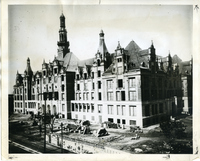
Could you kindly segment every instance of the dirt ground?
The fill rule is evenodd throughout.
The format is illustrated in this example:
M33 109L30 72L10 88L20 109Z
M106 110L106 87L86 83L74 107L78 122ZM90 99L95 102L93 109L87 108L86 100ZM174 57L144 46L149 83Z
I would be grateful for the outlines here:
M120 150L126 151L132 153L143 153L160 154L164 154L172 152L174 149L170 146L169 141L164 135L162 131L154 130L160 126L158 125L154 125L143 129L143 133L139 133L140 137L138 140L132 140L133 136L135 136L135 133L131 132L129 128L123 129L117 129L107 128L106 131L107 129L109 135L101 137L97 137L93 134L89 134L83 135L84 134L74 133L64 132L63 136L81 140L87 142L98 144L111 147ZM9 118L10 125L11 124L15 124L16 122L20 122L24 121L25 125L23 125L25 131L20 134L27 135L28 137L32 137L36 139L41 139L41 135L40 137L39 134L38 126L32 126L33 120L31 119L31 115L15 114ZM192 116L188 116L180 119L184 122L186 126L187 138L183 141L192 142ZM61 121L65 126L69 123L73 123L74 121L75 120L57 119L56 118L54 125L54 129L58 129L60 127ZM98 124L91 124L90 128L92 132L93 131L97 130L102 127ZM175 152L179 152L182 153L182 152L179 145L179 147L178 151L176 148ZM184 144L182 148L187 149ZM47 127L47 129L47 134L49 131ZM10 130L12 131L10 132L16 132L14 131ZM190 150L191 148L191 143L190 145ZM57 132L60 133L60 131Z

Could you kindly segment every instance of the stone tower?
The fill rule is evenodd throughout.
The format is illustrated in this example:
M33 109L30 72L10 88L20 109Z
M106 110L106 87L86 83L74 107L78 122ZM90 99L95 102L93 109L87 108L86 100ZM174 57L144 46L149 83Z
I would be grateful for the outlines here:
M58 48L58 57L63 58L64 58L66 54L70 52L69 45L69 41L67 41L67 32L65 26L65 17L62 12L62 15L60 17L60 22L59 37L59 41L57 42Z

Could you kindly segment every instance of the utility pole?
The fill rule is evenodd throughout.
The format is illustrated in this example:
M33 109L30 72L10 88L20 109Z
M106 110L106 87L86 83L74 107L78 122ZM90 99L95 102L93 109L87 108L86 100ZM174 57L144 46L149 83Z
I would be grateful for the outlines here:
M44 110L44 153L46 153L46 105L47 93L43 93L45 103Z
M61 153L63 153L63 124L62 121L60 127L61 125Z

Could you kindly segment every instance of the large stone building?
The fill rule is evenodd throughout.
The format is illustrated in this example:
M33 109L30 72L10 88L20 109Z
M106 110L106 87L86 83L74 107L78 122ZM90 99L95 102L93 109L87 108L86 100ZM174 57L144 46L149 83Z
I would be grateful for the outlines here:
M191 100L191 96L184 96L182 99L182 83L185 79L181 74L179 67L182 61L178 62L169 55L165 57L158 56L152 42L149 48L143 50L132 40L125 48L121 47L120 43L116 44L116 49L113 53L109 53L104 38L104 33L101 29L99 36L99 46L94 58L81 61L69 50L69 43L67 39L67 32L65 28L65 18L63 14L60 17L60 25L58 47L58 54L52 62L47 63L44 61L42 65L42 70L34 72L31 70L30 59L27 59L27 67L23 75L17 72L16 79L16 83L14 87L14 112L28 113L33 112L36 114L44 112L45 106L47 113L61 117L85 120L89 120L93 122L101 123L105 121L109 121L123 125L136 125L144 127L159 123L167 116L174 116L180 113L188 108L187 100Z
M27 67L23 74L19 74L17 71L16 79L16 83L14 86L14 112L18 112L27 113L33 112L36 114L44 112L45 106L46 101L46 109L48 114L55 115L59 115L59 117L67 118L71 118L70 105L70 100L74 99L74 82L75 74L74 72L78 62L78 58L70 51L69 46L69 42L67 39L67 32L65 26L65 18L63 14L60 17L59 41L57 42L58 48L58 56L54 58L53 62L46 63L44 59L42 66L42 70L34 72L32 71L29 57L27 60Z

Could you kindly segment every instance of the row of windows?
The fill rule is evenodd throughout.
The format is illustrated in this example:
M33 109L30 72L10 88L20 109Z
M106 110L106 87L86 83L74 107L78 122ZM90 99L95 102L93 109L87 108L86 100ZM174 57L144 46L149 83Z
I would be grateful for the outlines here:
M82 100L83 97L83 100L94 100L94 91L93 93L92 91L90 96L88 91L87 93L82 93L84 94L78 93L76 93L76 100ZM125 91L117 91L116 94L116 100L119 101L123 101L127 100L125 98ZM130 91L129 94L129 100L131 101L135 101L137 100L136 91ZM107 99L108 101L112 101L114 100L113 93L114 92L108 92L107 95ZM98 95L98 100L101 100L101 92L99 92Z
M136 82L135 77L133 78L129 78L129 87L131 88L132 87L136 87ZM108 80L107 83L107 87L108 89L112 89L113 88L113 84L112 80ZM123 80L122 79L118 79L118 86L116 87L121 88L123 87ZM88 90L88 83L84 83L84 90ZM96 82L98 83L98 89L101 89L101 81ZM77 84L77 90L80 90L80 84ZM95 85L96 84L92 83L92 89L95 89Z
M54 68L53 72L54 70L54 74L57 74L58 73L58 69L56 68ZM43 74L44 77L45 75L46 77L47 73L44 69Z
M18 95L13 98L16 100L23 100L23 99L22 95Z
M77 81L78 80L82 79L80 78L86 79L90 78L94 78L94 72L92 72L91 76L90 73L84 73L83 75L81 71L79 75L78 73L76 76ZM97 75L97 77L101 77L101 72L102 71L98 70Z
M88 83L84 83L84 90L88 90ZM98 81L98 89L101 89L101 81ZM93 91L95 88L95 83L93 81L92 86ZM77 84L76 89L79 90L80 90L80 84Z
M23 108L22 107L22 103L19 102L15 102L15 107Z
M83 106L81 105L79 105L79 108L77 104L76 104L74 108L74 104L72 104L72 111L81 112L92 112L93 114L94 110L94 105L90 106L92 107L84 105Z
M50 83L52 82L52 78L50 77L46 78L43 78L43 84ZM58 79L58 77L54 77L54 82L57 83ZM61 75L61 81L64 81L64 75ZM39 84L39 79L37 79L37 83Z
M91 106L91 107L87 105L81 105L81 103L78 107L77 103L74 108L74 104L72 104L72 111L81 112L89 112L93 113L94 111L94 105ZM117 115L127 116L126 115L126 106L124 105L120 106L122 105L117 105L116 107ZM136 116L136 106L129 106L129 111L128 115L131 116ZM107 112L108 114L113 115L114 113L114 106L112 105L108 105ZM97 110L98 113L102 113L103 108L102 108L103 106L102 105L98 105L97 108L98 112Z
M150 105L146 105L145 108L145 114L144 112L145 116L155 115L161 113L165 112L163 111L164 109L163 108L163 104L161 103L160 102L159 106L158 108L158 104L151 105L151 107L150 109Z

